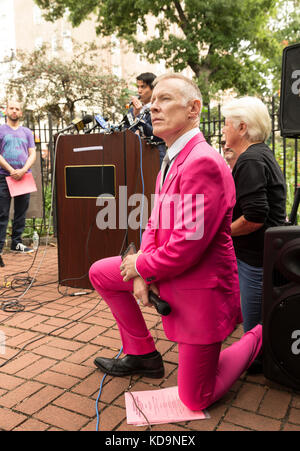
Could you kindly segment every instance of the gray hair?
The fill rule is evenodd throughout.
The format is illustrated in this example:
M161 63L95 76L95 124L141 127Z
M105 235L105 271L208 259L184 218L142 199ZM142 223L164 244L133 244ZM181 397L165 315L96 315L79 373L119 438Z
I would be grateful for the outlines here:
M200 90L196 83L194 81L183 75L178 73L167 73L157 77L154 81L153 84L154 87L161 81L169 79L175 79L182 80L184 83L184 87L179 86L178 89L179 88L186 102L197 99L198 100L200 100L201 104L201 110L203 105L202 96Z
M235 128L237 128L240 123L243 122L247 125L247 137L250 142L264 142L269 136L271 132L271 119L267 108L261 100L255 97L246 96L232 100L220 109L224 117L232 121Z

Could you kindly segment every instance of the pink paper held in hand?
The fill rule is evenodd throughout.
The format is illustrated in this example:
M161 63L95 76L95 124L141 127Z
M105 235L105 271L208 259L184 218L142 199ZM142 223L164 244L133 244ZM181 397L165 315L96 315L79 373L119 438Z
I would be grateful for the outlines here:
M37 191L37 189L35 181L33 177L32 173L28 172L19 180L15 180L10 176L6 177L6 179L8 187L11 197L15 197L20 195L29 193Z

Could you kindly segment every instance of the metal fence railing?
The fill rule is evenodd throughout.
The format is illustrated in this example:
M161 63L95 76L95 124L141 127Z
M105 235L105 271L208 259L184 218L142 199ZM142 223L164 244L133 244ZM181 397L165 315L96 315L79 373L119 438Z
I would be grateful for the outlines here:
M31 236L38 223L40 234L49 229L49 220L53 222L50 226L51 233L55 234L55 208L53 208L54 217L49 218L49 212L51 201L51 193L53 181L54 149L54 137L58 130L63 128L67 125L62 122L54 125L54 121L50 115L42 120L33 120L31 115L25 115L24 125L30 128L34 132L37 147L41 152L41 164L43 199L43 218L36 218L28 219L26 225L26 235ZM272 120L272 131L268 144L274 153L277 160L282 170L287 183L287 213L289 214L291 210L294 198L294 193L299 181L299 139L289 139L281 137L278 119L279 113L279 101L278 97L273 97L269 103L269 109ZM200 127L207 141L221 153L221 146L222 128L224 124L224 119L221 114L221 108L219 104L214 108L207 106L203 108ZM94 123L90 123L89 128L93 127Z
M299 147L300 139L294 138L286 138L281 136L279 122L279 98L275 96L268 102L272 125L272 129L271 134L267 143L273 152L283 172L287 185L287 214L290 214L294 200L295 190L300 182L299 181L300 162L299 155ZM204 109L204 113L201 120L201 129L207 141L221 153L221 146L222 128L224 124L224 119L221 114L221 108L219 104L218 106L212 109L208 107Z

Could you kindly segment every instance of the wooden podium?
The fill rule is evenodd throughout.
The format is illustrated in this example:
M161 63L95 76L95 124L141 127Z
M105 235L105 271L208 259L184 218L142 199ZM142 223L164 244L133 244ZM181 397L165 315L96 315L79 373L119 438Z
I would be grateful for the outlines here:
M139 248L140 240L140 230L129 227L124 219L128 218L131 210L136 207L128 206L128 198L136 193L144 193L146 200L144 207L147 219L151 212L151 195L155 189L155 182L160 166L158 149L141 140L141 144L138 136L129 131L106 134L93 134L61 135L57 138L56 155L56 194L59 282L63 285L79 288L92 288L89 280L88 273L91 264L102 258L119 255L132 240ZM99 229L96 219L99 213L107 204L100 206L96 204L99 195L103 196L103 201L115 203L116 220L112 227ZM123 199L125 191L127 186L127 198ZM142 147L142 173L141 170L141 145Z

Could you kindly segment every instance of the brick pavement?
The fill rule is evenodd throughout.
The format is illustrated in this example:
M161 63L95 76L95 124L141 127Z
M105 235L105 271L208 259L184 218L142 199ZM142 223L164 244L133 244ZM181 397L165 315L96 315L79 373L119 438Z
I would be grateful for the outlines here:
M93 360L98 355L113 357L119 352L121 344L115 322L109 310L94 292L84 296L69 296L76 289L63 287L58 292L57 277L57 250L55 246L40 249L33 267L33 254L27 255L4 254L5 268L0 268L1 304L13 301L15 309L22 307L22 311L5 312L0 308L0 332L5 333L5 349L0 348L0 366L6 362L0 369L0 431L41 431L45 430L86 431L95 431L97 424L95 407L103 374L94 367ZM208 409L210 419L152 426L152 431L300 431L300 393L270 381L262 375L248 375L244 373L224 398ZM107 376L104 382L99 404L99 431L139 431L148 429L127 425L124 392L128 388L129 378L114 378ZM162 353L166 370L165 378L156 380L134 376L131 391L170 387L176 385L177 367L177 347L175 343L168 341L164 335L160 318L153 309L143 308L146 321L156 340L158 350ZM240 326L225 342L226 346L238 339L242 333ZM4 276L17 272L6 281L14 281L13 288L3 288ZM35 284L29 289L23 284L29 276L37 278Z

